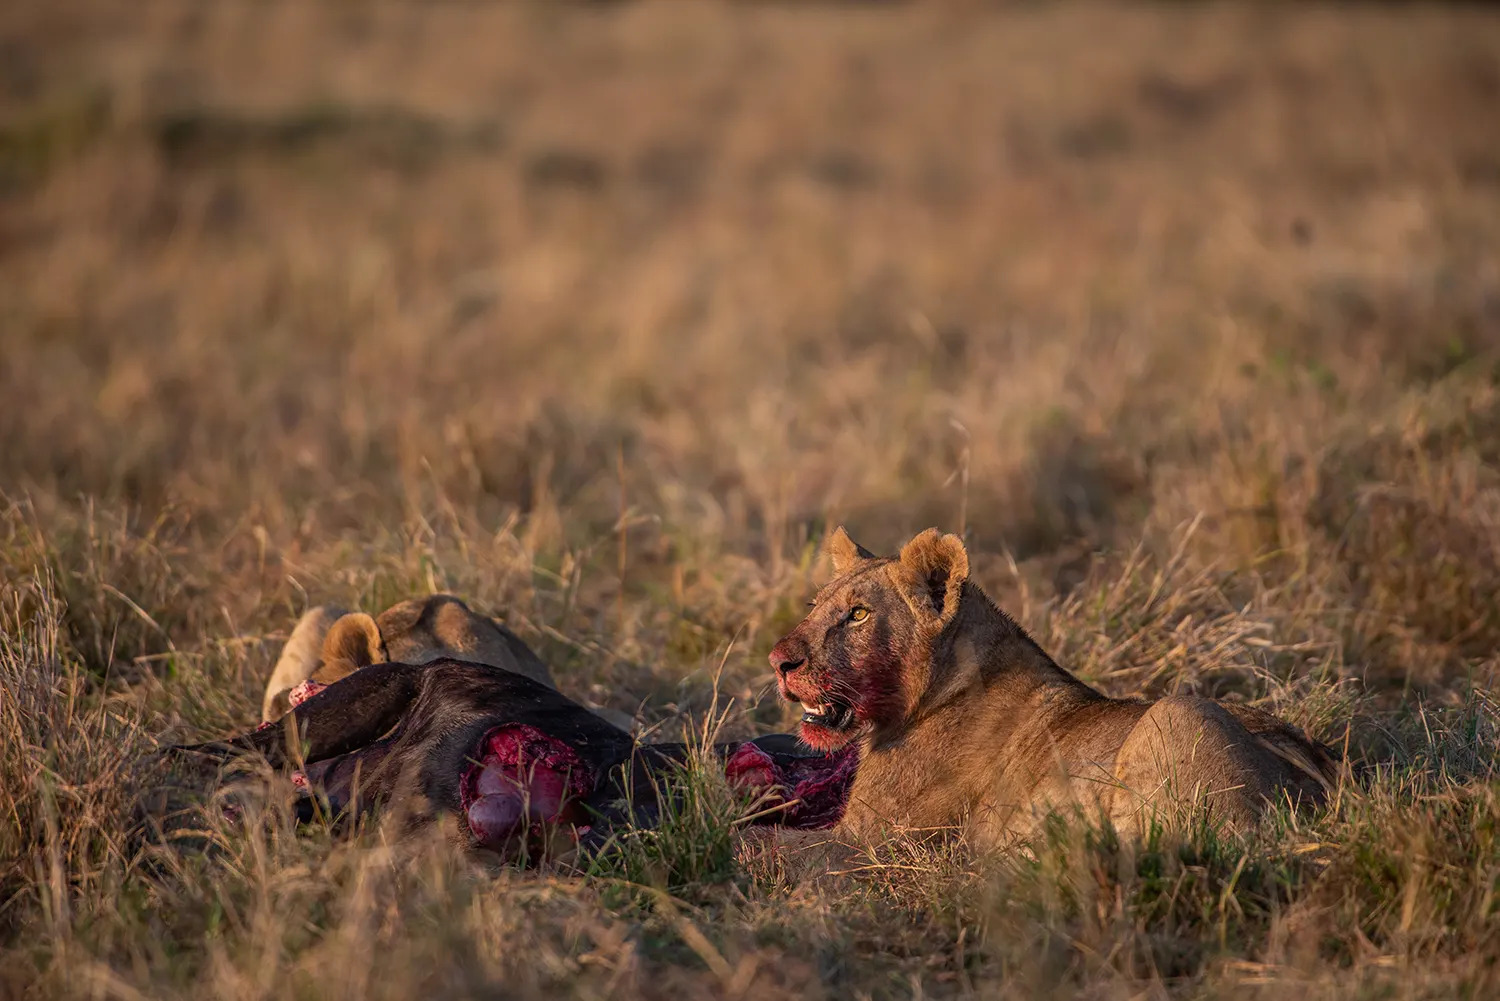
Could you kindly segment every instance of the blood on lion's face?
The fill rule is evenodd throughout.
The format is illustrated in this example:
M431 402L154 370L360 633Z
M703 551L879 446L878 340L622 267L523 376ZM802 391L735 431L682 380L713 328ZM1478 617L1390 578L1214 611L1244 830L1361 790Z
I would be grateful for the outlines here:
M805 707L798 734L811 748L832 751L879 727L898 722L908 710L911 699L902 656L914 638L914 621L909 609L893 592L886 578L888 561L869 560L833 581L820 592L807 617L772 649L770 658L782 696Z
M899 727L916 707L928 682L931 644L954 619L968 572L967 555L959 538L929 530L910 540L897 558L879 558L856 544L841 527L827 540L835 577L820 590L807 617L772 649L770 656L782 697L804 705L799 737L810 746L826 751L842 747L863 734Z

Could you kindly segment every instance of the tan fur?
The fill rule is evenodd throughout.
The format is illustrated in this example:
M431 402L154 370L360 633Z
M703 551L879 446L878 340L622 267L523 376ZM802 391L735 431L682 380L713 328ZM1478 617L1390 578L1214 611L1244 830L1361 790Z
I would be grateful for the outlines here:
M803 722L802 739L825 750L859 739L864 752L842 828L848 835L869 836L884 828L962 828L983 848L1026 834L1050 811L1075 809L1110 820L1124 833L1140 833L1153 817L1200 803L1229 825L1253 824L1269 801L1321 804L1338 769L1331 751L1264 711L1193 696L1171 696L1154 702L1108 699L1058 666L969 579L969 559L959 538L929 530L912 539L896 559L876 559L839 529L828 545L836 577L821 590L809 617L771 651L784 695L809 707L849 705L848 723Z
M312 680L326 684L342 679L362 667L389 661L385 643L376 620L367 614L357 612L344 615L335 622L326 635L321 652L321 663L311 676Z
M548 667L519 639L494 620L471 610L464 602L448 594L399 602L376 617L319 606L304 614L283 651L269 681L263 702L263 720L277 719L289 709L288 693L309 678L327 685L371 664L390 662L422 664L444 657L504 668L555 688Z
M283 648L266 687L263 698L262 719L267 721L279 718L288 708L286 698L289 691L308 679L321 663L321 652L327 635L336 621L347 614L343 609L331 606L314 606L301 617Z

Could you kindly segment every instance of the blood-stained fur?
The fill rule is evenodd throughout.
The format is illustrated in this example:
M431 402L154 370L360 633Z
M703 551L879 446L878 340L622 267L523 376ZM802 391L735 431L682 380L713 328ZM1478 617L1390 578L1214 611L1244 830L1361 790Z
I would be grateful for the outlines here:
M1152 702L1106 698L1057 665L969 579L968 554L959 538L929 530L913 538L895 558L878 558L839 529L828 541L834 572L803 622L777 643L769 656L783 696L805 707L799 734L808 745L824 752L858 746L862 756L842 828L857 837L885 828L961 828L985 845L1028 833L1048 811L1079 807L1128 831L1140 831L1154 812L1200 802L1232 825L1251 824L1271 800L1321 804L1338 771L1332 751L1263 711L1192 696L1175 696Z

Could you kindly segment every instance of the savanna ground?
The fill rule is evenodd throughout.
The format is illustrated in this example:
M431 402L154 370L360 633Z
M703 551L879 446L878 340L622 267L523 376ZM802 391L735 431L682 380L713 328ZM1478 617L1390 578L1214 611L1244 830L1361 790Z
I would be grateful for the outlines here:
M132 3L0 4L0 996L122 998L1166 996L1489 997L1500 984L1500 717L1487 692L1500 658L1500 16L1478 7L1261 5ZM377 609L409 595L450 590L501 616L549 660L565 692L670 732L702 725L718 698L730 734L788 726L763 657L824 575L816 544L836 522L883 552L930 523L966 533L979 580L1067 666L1115 695L1190 690L1267 705L1347 751L1361 775L1322 817L1275 817L1251 840L1184 825L1135 848L1066 824L1026 852L982 860L954 847L891 846L858 873L809 882L733 852L738 803L710 777L691 773L674 823L569 872L481 871L433 839L396 840L374 825L350 842L292 821L274 779L265 806L229 820L212 806L165 844L142 835L135 803L165 783L153 747L248 728L281 641L309 602Z

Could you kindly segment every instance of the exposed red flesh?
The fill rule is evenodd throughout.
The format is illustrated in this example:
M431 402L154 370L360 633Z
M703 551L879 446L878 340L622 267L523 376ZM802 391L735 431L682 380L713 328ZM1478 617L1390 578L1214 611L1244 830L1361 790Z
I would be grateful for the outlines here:
M292 688L288 693L289 705L294 708L316 695L320 693L328 687L326 684L309 679Z
M481 844L498 848L503 846L522 831L525 818L525 810L522 797L515 793L499 793L480 797L474 801L466 808L466 816L472 832Z
M506 766L498 762L490 762L480 770L475 780L474 793L476 797L508 794L520 796L523 786Z
M473 835L479 843L496 850L505 850L528 823L545 824L583 820L579 804L592 790L592 776L575 751L562 741L524 724L508 724L491 730L480 740L475 762L464 775L460 785L460 798Z
M770 787L778 784L774 760L752 742L744 742L726 759L725 766L726 777L732 785L743 787L760 788Z
M582 804L593 791L594 777L575 750L565 742L526 724L506 724L488 731L477 744L471 763L459 782L460 805L476 843L507 854L519 847L519 838L558 824L568 825L578 837L590 830ZM725 777L734 785L772 793L770 801L787 803L786 809L764 813L757 822L811 829L831 827L841 819L859 759L858 747L852 744L830 754L796 757L780 754L774 757L752 742L744 742L724 758ZM351 756L344 756L292 775L299 788L324 787L332 778L328 771ZM314 696L324 686L313 683L300 687L298 702Z
M828 755L792 759L781 764L754 744L747 741L729 755L725 763L726 776L731 783L743 787L777 790L783 800L792 803L784 812L767 817L774 823L803 828L825 828L837 823L842 817L859 758L858 748L852 745Z
M847 804L850 789L857 771L860 757L859 746L850 744L824 757L800 759L781 770L786 779L794 783L789 798L798 802L781 821L789 826L812 829L830 828L841 820Z
M328 687L328 685L308 679L293 688L288 693L289 707L294 708L316 695ZM267 720L257 725L256 730L264 730L280 722L279 720Z

